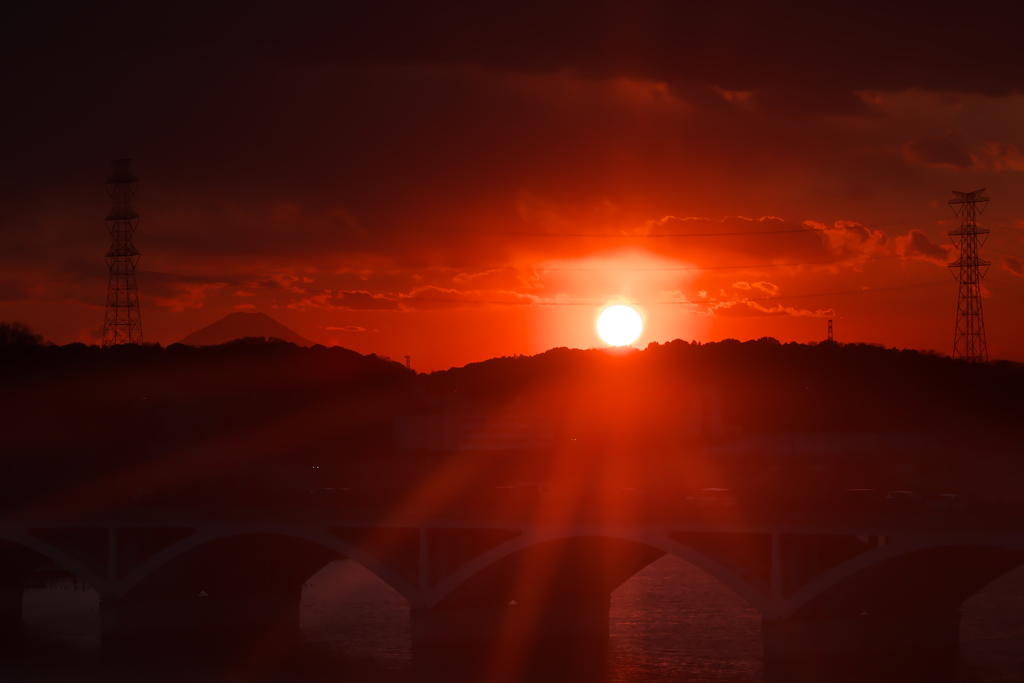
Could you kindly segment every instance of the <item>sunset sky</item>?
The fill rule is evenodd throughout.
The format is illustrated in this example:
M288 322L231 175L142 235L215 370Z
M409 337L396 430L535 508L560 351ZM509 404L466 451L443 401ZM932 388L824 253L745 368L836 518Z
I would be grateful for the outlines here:
M638 347L654 341L775 338L802 343L824 339L832 317L837 340L952 352L957 285L946 264L956 257L946 233L960 224L947 204L954 191L985 189L991 201L980 223L993 231L981 254L993 262L985 282L985 319L991 358L1024 361L1024 65L1019 4L967 10L964 4L932 3L925 12L890 3L725 2L249 3L236 11L200 3L73 5L23 3L0 22L4 91L0 201L0 321L22 321L56 344L100 341L107 280L106 179L114 158L130 157L141 181L134 205L142 218L135 239L145 341L169 344L233 311L262 311L311 340L411 361L421 372L554 347L601 347L593 322L606 303L634 303L647 320Z

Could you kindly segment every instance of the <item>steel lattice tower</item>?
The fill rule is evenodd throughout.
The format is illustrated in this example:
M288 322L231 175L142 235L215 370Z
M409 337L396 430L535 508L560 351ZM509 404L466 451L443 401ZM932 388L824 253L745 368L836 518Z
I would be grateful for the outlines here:
M983 196L984 188L973 192L952 191L955 196L949 203L955 214L961 217L961 227L948 233L959 252L959 258L948 266L959 281L959 289L953 357L971 362L987 362L988 358L981 295L981 282L991 261L983 260L977 254L991 230L977 227L977 216L984 211L988 198ZM982 204L980 212L977 204Z
M139 252L133 245L132 239L138 223L139 215L131 208L131 201L136 191L138 179L130 170L131 158L112 161L113 170L105 184L113 205L105 220L112 240L111 246L105 255L109 270L108 287L102 344L104 348L114 345L129 343L142 343L143 339L136 275Z

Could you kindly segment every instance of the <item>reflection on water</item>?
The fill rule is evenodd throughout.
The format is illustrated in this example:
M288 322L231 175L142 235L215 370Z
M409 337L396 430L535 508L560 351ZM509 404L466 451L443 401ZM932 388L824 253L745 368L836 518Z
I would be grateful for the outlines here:
M759 614L737 595L707 574L687 562L668 555L637 574L613 594L610 632L612 645L611 657L613 681L666 681L670 680L746 682L760 680L762 655Z
M1024 679L1024 567L1020 567L994 582L966 601L961 610L961 659L963 663L962 681L992 681L996 683L1021 683Z
M356 562L339 561L329 564L308 581L303 590L301 617L301 626L304 640L376 671L379 676L395 676L394 680L407 673L411 664L409 615L406 601L385 583Z
M410 654L408 612L403 598L354 562L340 561L330 564L307 582L302 599L302 643L286 650L269 643L255 643L227 652L213 646L202 660L186 657L182 651L110 654L99 646L96 593L68 583L25 591L24 608L28 645L7 643L0 665L0 681L34 683L160 681L285 681L301 683L348 681L402 683L444 680L446 673L420 667ZM756 612L721 584L682 560L666 556L638 574L613 594L609 648L600 671L592 667L528 675L531 682L544 678L572 683L666 683L670 681L748 683L761 679L760 619ZM1022 567L987 588L964 604L962 627L963 670L958 680L968 683L1020 683L1024 669L1024 571Z
M659 681L727 681L734 683L760 680L761 668L760 616L743 600L708 575L676 557L664 557L636 575L612 595L607 678L610 682ZM351 562L335 562L311 579L303 597L303 632L307 641L322 643L349 656L377 661L384 668L399 672L411 664L406 601L362 567Z
M23 603L23 621L27 632L33 640L53 642L62 649L74 651L87 651L99 647L98 612L98 598L95 592L79 582L71 581L56 581L44 589L29 589L24 592Z

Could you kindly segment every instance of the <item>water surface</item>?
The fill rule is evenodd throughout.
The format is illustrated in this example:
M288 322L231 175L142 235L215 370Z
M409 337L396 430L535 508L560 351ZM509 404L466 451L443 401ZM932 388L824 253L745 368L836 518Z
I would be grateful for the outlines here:
M302 642L295 648L280 648L271 643L258 643L219 659L190 662L181 651L144 658L112 658L99 647L97 595L79 584L64 582L25 591L24 606L28 645L5 653L1 680L31 683L162 681L287 681L297 683L352 681L390 683L419 683L436 678L414 664L409 645L408 611L404 599L357 563L342 560L329 564L309 580L303 590L301 614ZM602 672L579 669L558 672L563 683L669 683L753 683L761 680L760 616L737 595L689 563L674 557L663 557L626 582L612 596L609 649ZM1021 683L1024 679L1024 568L1019 568L981 591L964 604L961 632L962 668L959 679L965 683Z

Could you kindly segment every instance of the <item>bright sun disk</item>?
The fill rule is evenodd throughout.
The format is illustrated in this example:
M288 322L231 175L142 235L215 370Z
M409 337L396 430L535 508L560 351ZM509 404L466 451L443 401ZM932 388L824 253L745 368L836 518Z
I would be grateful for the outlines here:
M638 338L642 332L643 324L640 314L632 307L625 305L614 305L605 309L598 318L597 325L597 333L603 341L612 346L622 346L630 344Z

